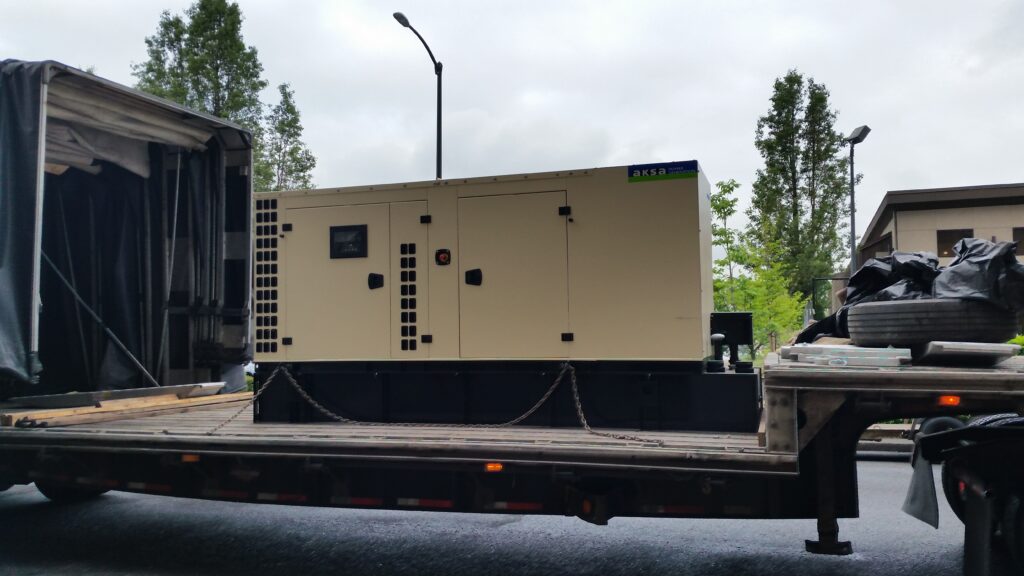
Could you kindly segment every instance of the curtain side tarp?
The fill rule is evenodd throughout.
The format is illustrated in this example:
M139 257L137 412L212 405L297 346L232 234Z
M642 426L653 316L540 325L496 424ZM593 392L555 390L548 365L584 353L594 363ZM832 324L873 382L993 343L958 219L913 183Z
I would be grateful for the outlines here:
M39 138L40 92L46 64L5 60L0 62L0 376L25 381L31 379L33 371L31 358L32 292L34 231Z
M79 294L143 365L168 381L242 376L235 366L251 357L249 321L251 255L248 249L250 194L251 135L243 128L53 62L0 61L0 395L31 382L34 389L71 390L133 387L142 383L138 371L110 343L98 323L81 311L71 293ZM171 299L178 309L171 313L167 339L162 338L167 291L168 200L181 197L174 267L190 270L175 275ZM224 252L226 218L221 211L228 202L243 213L234 215L231 234L242 238L229 259ZM181 174L166 166L181 148ZM230 315L232 330L221 330L221 313ZM46 193L39 197L41 168L46 169ZM36 259L38 246L48 255L47 265ZM70 278L68 290L53 268ZM42 231L36 230L36 214L43 214ZM35 272L40 265L38 296ZM43 113L46 129L39 133ZM230 299L232 310L221 310ZM231 294L221 292L230 284Z
M44 211L43 250L91 309L96 311L110 329L140 361L146 364L149 357L143 345L143 333L152 329L143 319L146 280L143 249L147 228L154 243L159 239L160 227L147 225L143 206L147 193L153 202L159 199L157 191L148 189L146 180L108 162L98 175L71 169L61 176L47 175ZM42 365L38 393L61 393L72 387L76 390L97 390L131 388L145 386L137 369L101 330L100 326L78 306L70 291L47 265L41 275L40 358Z

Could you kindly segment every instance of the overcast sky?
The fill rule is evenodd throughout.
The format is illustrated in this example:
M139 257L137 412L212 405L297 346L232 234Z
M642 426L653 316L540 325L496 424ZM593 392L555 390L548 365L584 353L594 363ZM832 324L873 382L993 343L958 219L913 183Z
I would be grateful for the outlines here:
M459 177L691 159L699 160L711 180L734 178L743 184L744 201L761 160L752 144L757 118L768 109L772 81L794 67L829 87L843 133L863 123L873 128L869 139L857 147L857 169L865 175L858 193L858 232L862 232L886 190L1024 181L1024 1L971 1L743 2L451 1L242 1L245 41L257 48L271 86L290 81L303 117L306 141L318 159L314 182L321 187L432 179L434 174L435 79L426 53L413 34L396 23L390 13L403 10L444 64L444 176ZM144 37L155 31L161 10L183 11L190 1L92 0L88 2L0 0L0 58L52 59L80 67L95 66L96 74L131 85L130 65L145 60Z

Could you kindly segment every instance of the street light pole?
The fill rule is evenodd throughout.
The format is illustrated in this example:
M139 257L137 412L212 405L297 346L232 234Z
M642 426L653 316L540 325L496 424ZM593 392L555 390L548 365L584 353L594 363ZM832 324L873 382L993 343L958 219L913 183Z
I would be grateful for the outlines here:
M850 242L850 275L857 271L857 261L855 223L855 181L854 158L855 144L850 142L850 181L849 185L850 207L850 225L851 229Z
M392 15L401 25L410 29L419 39L427 51L434 67L434 71L437 78L437 96L436 101L437 105L436 122L436 179L440 180L442 177L442 107L442 75L443 65L434 56L429 46L417 30L413 27L405 16L401 12L397 12Z
M857 270L857 262L855 216L855 182L854 153L855 145L863 141L867 136L871 130L867 125L856 128L846 140L850 146L850 155L849 159L850 171L849 189L850 201L850 275L852 276Z

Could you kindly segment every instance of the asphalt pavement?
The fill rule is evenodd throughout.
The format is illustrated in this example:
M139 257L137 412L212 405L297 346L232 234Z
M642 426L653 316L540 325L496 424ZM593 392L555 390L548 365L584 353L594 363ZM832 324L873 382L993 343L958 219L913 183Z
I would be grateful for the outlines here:
M815 537L815 521L682 520L615 518L602 528L574 518L328 509L199 501L113 492L91 502L62 506L49 503L32 486L17 486L0 495L0 574L378 574L501 575L552 574L744 576L786 574L813 575L952 576L961 574L963 527L942 501L938 531L899 511L910 476L909 464L894 462L860 462L861 519L840 520L841 538L853 541L854 555L843 557L812 556L803 551L803 540Z

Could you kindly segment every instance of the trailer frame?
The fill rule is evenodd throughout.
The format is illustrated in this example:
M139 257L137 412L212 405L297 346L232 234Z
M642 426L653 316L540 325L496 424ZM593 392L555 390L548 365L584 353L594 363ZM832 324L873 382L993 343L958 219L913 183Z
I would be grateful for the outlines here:
M905 367L896 369L823 368L770 358L764 370L763 432L747 434L651 431L636 432L652 442L624 441L591 434L581 429L522 427L495 430L472 427L381 426L256 423L249 413L213 433L209 433L238 409L206 407L179 414L52 428L0 428L0 483L59 482L97 491L110 489L193 498L322 506L567 515L602 525L615 516L723 518L815 518L819 537L805 545L810 553L849 554L853 548L838 538L838 519L858 516L856 445L862 431L878 420L970 412L1020 410L1024 405L1024 363L1012 362L998 369ZM962 402L956 407L938 405L936 397L956 394Z

